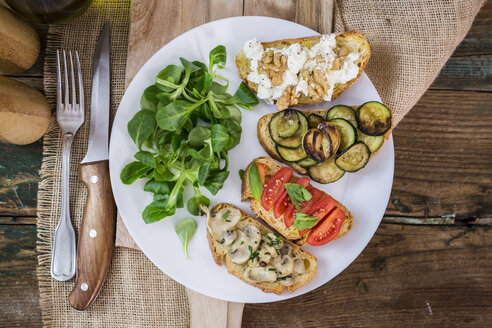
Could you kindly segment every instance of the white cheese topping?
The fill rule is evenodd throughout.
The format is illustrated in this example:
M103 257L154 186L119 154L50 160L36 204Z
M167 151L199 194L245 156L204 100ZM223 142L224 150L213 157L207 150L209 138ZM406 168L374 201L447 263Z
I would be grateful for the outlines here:
M297 44L293 44L286 48L280 49L270 48L264 49L260 42L256 38L246 42L243 49L246 56L250 61L250 66L251 72L248 74L247 79L258 85L258 98L264 99L268 102L279 99L284 91L289 86L296 86L295 91L308 96L308 82L300 76L301 70L305 69L311 72L315 70L323 73L329 86L329 90L325 90L324 100L329 102L332 98L333 90L335 84L345 83L357 77L359 68L355 62L359 59L358 53L351 53L344 59L343 64L339 69L332 68L333 63L337 56L334 50L336 46L335 34L322 35L319 42L309 49L303 45ZM258 73L258 63L261 59L264 53L271 50L275 53L277 53L287 56L287 68L282 77L282 84L278 86L273 86L270 79L267 75Z

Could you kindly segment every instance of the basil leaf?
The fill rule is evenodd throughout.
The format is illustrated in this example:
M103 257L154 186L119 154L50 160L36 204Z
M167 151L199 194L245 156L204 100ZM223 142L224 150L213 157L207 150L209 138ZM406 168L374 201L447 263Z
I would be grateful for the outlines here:
M313 227L318 223L318 219L316 217L312 217L306 214L301 212L297 212L296 215L294 222L294 226L296 226L299 230L303 230L308 229Z
M175 229L176 233L182 242L183 245L185 258L188 259L188 245L196 231L197 227L196 219L192 218L187 218L177 223Z
M175 214L175 207L167 208L164 201L154 201L147 205L142 214L143 219L146 224L153 223L161 220L166 217L171 216Z
M238 172L239 176L241 180L242 181L244 177L245 171L244 169L240 169Z
M190 105L192 104L182 100L177 100L165 106L158 109L156 117L157 125L162 129L168 131L179 131L186 123L192 110L195 108Z
M292 202L295 206L298 211L302 210L299 203L301 202L311 200L312 196L309 191L302 186L296 183L285 183L284 185L287 192Z
M131 184L139 178L141 177L148 172L151 168L140 162L136 161L127 164L123 169L120 175L121 182L128 185Z
M149 167L154 168L156 167L156 162L153 154L147 151L140 151L136 153L135 152L134 156L136 159L144 164Z
M251 166L249 170L249 180L250 188L251 192L256 200L261 203L261 197L263 190L263 185L261 179L256 162L257 161L254 161Z
M211 136L212 148L214 152L220 152L224 149L229 137L227 130L223 125L219 124L214 124L211 128Z
M127 127L129 135L133 140L140 150L144 142L148 140L152 134L155 128L155 113L149 110L142 110L137 112L133 118L129 122Z
M157 181L154 179L150 179L144 186L144 191L151 192L157 194L166 194L170 193L170 190L169 183L162 181Z
M201 126L195 126L190 132L188 136L188 140L189 144L193 147L199 147L204 145L206 139L209 139L211 133L209 129L205 127Z
M200 210L198 205L202 204L208 207L210 205L210 201L206 196L202 195L198 195L193 197L188 200L187 205L187 209L191 215L199 215Z

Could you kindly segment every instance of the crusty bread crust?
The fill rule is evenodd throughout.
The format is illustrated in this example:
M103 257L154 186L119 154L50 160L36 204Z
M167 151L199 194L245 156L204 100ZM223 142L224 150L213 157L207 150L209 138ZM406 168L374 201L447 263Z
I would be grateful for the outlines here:
M266 179L268 179L279 170L282 166L270 158L266 157L259 157L251 162L248 166L243 177L241 191L242 189L242 195L241 200L244 201L251 200L250 206L253 212L275 230L287 239L291 240L298 245L305 245L309 234L305 234L302 238L299 234L299 230L294 226L287 228L284 223L284 215L280 216L278 219L274 217L272 208L270 211L266 211L260 203L253 196L250 189L249 180L249 174L251 166L254 161L265 164L267 168L266 175ZM345 213L346 217L338 235L337 235L335 239L339 238L346 234L351 228L353 224L353 217L349 210L338 201L338 205ZM294 174L290 181L294 181L298 179Z
M332 101L336 98L359 78L368 63L371 53L369 44L364 34L357 32L344 32L335 37L338 47L347 46L353 52L359 52L359 59L355 62L359 67L359 71L357 77L343 84L335 84L332 96ZM273 48L280 49L285 48L295 43L299 43L309 48L320 41L321 35L301 38L280 40L269 42L262 42L263 48ZM257 94L258 88L257 84L252 82L247 79L248 74L251 72L250 67L250 61L246 56L242 49L235 60L240 78ZM310 97L300 93L298 104L292 104L288 106L298 106L321 103L322 99Z
M264 292L271 292L277 294L281 294L285 288L287 288L290 294L300 287L308 283L314 276L317 270L317 260L315 256L301 249L292 242L286 240L282 241L291 245L293 249L292 252L298 258L303 257L309 261L309 266L304 274L296 276L293 285L287 287L278 282L266 283L251 283L245 280L243 276L244 271L248 266L248 264L236 264L230 261L227 255L227 248L223 246L213 239L212 235L207 231L207 237L214 261L220 266L225 261L229 272L245 282L260 289ZM236 227L241 228L247 225L253 225L259 229L262 234L273 232L253 218L237 208L241 212L242 216ZM224 207L230 208L235 206L226 203L222 203L215 206L211 211L218 211Z
M269 127L269 123L271 119L276 113L272 113L263 116L258 120L257 127L257 135L260 143L265 150L270 156L276 160L286 164L292 167L296 171L300 174L305 175L308 173L307 169L295 163L286 161L281 158L276 149L275 144L270 135ZM325 117L330 108L326 109L300 110L306 117L312 114L316 114ZM386 132L384 136L385 141L388 139L392 131L392 128ZM391 116L391 127L393 127L393 113ZM375 153L371 154L371 158L382 148L382 144L381 147ZM350 106L355 110L360 106Z

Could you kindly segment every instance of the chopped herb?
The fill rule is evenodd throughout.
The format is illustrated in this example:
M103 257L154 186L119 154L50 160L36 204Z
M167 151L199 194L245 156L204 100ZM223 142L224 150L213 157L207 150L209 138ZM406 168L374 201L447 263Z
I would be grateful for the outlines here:
M250 247L249 245L248 247L250 254L249 259L252 263L256 257L258 257L259 254L257 252L253 252L252 249L251 245Z
M287 277L283 277L275 279L278 281L282 281L286 280Z
M232 221L228 219L224 220L227 222L231 222Z
M264 234L265 238L267 238L268 240L272 240L272 239L267 233Z
M241 245L245 244L244 243L244 241L241 241Z
M230 210L227 210L222 216L223 219L225 219L229 216L230 212Z
M238 171L240 179L243 180L245 171L242 169L241 169Z
M362 279L359 279L358 284L357 282L357 287L360 287L362 283Z
M274 268L268 268L268 271L276 271L276 269Z
M219 241L217 241L221 244L223 244L225 241L225 239L223 238Z

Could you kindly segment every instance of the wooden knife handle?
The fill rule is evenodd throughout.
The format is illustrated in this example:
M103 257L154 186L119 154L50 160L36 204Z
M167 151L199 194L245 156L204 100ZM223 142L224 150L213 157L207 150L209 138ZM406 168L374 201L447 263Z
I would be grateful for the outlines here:
M114 246L116 219L116 208L113 197L109 174L109 162L105 160L80 165L79 180L87 186L87 199L80 229L77 251L77 273L74 287L69 296L69 303L76 310L83 311L87 309L97 297L104 282L106 274L109 268Z

